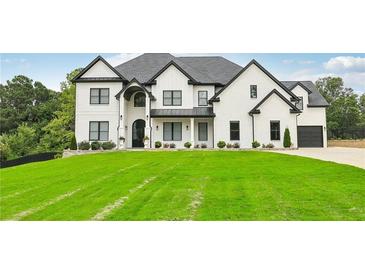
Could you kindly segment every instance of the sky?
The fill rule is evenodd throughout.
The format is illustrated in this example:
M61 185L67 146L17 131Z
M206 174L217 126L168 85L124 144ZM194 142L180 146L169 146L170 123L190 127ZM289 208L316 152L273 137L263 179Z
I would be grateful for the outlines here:
M291 54L274 53L276 54L231 53L193 54L171 53L176 56L186 56L219 55L224 57L244 67L250 60L255 59L276 77L280 80L307 80L316 81L318 78L328 76L339 76L343 78L345 86L353 89L359 94L365 93L365 53L356 54L352 53L325 54L321 53L317 54L302 53L296 54ZM24 75L36 81L39 81L49 88L58 91L60 90L60 82L64 81L67 73L71 72L74 68L84 67L92 61L99 54L114 66L120 64L138 56L138 53L71 53L49 53L45 54L38 53L34 54L0 54L0 82L4 84L16 75Z

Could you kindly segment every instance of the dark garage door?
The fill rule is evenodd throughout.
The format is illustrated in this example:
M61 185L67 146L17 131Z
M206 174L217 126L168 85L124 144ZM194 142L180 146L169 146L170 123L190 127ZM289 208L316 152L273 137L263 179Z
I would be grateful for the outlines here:
M323 135L322 126L298 126L298 147L323 147Z

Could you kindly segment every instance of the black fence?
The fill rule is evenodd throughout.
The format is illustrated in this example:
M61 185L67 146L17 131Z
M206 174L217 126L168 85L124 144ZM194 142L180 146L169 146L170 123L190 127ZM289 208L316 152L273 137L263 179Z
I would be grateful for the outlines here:
M338 138L345 139L365 139L365 128L362 128L358 129L344 129L328 130L327 135L328 139L340 139Z
M45 161L55 159L55 156L60 153L58 152L44 152L46 153L42 153L24 156L19 158L6 161L0 162L0 168L4 168L9 167L20 165L33 162Z

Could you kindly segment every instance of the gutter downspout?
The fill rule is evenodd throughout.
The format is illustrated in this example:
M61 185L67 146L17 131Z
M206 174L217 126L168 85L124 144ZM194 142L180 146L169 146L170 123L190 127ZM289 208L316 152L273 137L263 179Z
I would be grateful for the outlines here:
M150 132L150 150L152 147L152 130L151 117L150 113L151 109L151 99L150 97L149 104L149 120L150 130L149 128Z

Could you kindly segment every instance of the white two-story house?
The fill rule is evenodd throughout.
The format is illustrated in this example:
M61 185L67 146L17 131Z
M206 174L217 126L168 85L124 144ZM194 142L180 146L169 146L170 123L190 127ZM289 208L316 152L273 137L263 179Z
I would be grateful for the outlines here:
M284 129L289 128L293 147L327 147L326 124L326 108L328 104L311 81L280 81L254 60L242 67L222 57L176 57L170 54L151 53L142 55L115 67L99 56L80 72L73 80L76 84L76 110L75 133L77 141L112 141L117 144L117 148L135 148L144 147L153 148L156 141L169 144L174 143L177 148L183 148L185 142L190 142L194 145L206 144L208 148L214 148L219 140L228 143L239 143L241 148L250 148L254 139L262 144L272 143L276 147L283 147Z

